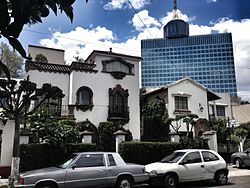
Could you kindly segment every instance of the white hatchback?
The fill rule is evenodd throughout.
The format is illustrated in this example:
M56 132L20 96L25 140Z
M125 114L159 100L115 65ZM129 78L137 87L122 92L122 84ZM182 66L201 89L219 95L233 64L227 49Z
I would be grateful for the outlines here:
M166 157L159 162L152 163L145 166L147 172L150 176L150 184L164 185L164 187L171 188L175 188L178 182L198 181L203 180L216 180L217 184L222 185L227 184L228 180L228 170L227 165L225 161L219 154L214 151L210 150L198 149L187 149L183 150L178 150L174 152L170 155Z

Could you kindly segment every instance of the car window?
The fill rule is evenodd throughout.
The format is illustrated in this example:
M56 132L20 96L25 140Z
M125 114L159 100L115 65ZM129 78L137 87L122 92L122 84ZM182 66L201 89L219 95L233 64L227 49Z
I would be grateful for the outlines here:
M207 151L202 151L202 155L205 162L214 161L219 160L219 159L216 155L211 152Z
M116 164L112 154L108 154L109 166L116 166Z
M178 162L181 158L186 152L176 152L172 153L172 154L167 156L161 160L161 162L166 163L174 163Z
M248 148L248 149L243 152L250 152L250 148Z
M184 157L183 162L190 164L188 163L197 163L201 162L201 157L199 152L193 152L188 154Z
M83 154L76 162L74 166L75 168L88 167L93 167L104 166L103 154Z

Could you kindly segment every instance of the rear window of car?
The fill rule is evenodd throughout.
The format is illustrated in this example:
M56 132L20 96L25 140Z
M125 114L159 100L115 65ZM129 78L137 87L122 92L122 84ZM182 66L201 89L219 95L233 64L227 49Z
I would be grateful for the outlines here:
M207 151L202 151L202 155L205 162L214 161L219 160L219 159L216 155L211 152Z
M109 166L116 166L116 164L112 154L108 154Z
M76 161L75 166L76 168L87 167L93 167L104 166L103 154L84 154Z

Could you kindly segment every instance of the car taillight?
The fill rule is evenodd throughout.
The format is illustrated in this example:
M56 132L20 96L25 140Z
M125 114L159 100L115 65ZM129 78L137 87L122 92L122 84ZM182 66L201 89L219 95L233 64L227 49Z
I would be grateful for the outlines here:
M18 181L19 184L23 185L24 183L24 178L19 178Z

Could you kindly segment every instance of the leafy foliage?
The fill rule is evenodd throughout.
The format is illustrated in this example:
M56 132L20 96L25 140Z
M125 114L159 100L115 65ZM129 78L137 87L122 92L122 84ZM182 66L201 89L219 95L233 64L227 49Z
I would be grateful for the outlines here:
M231 139L230 138L230 127L227 126L227 121L223 119L219 119L213 118L212 120L211 118L211 123L212 129L216 131L218 136L217 139L218 143L227 143L227 140Z
M62 163L62 161L65 161L72 153L77 152L82 152L97 151L97 148L95 144L90 144L82 143L61 145L57 145L57 146L50 144L46 143L40 144L41 143L37 143L35 144L29 144L21 145L20 152L20 159L21 157L20 166L20 171L25 171L40 168L52 166Z
M114 135L115 129L116 131L114 124L111 122L101 122L99 125L98 129L99 133L100 149L104 151L114 151L115 147L114 142L115 144L115 139Z
M140 164L144 164L143 165L158 161L162 159L167 155L171 154L172 152L176 150L181 149L181 145L179 143L169 142L123 142L119 144L119 152L124 160L128 162Z
M64 12L70 19L72 23L74 15L73 10L72 4L77 0L0 0L0 37L2 36L6 38L13 47L15 49L25 58L26 57L26 53L20 42L17 39L22 31L25 24L31 24L42 23L42 18L47 17L50 13L50 8L57 16L57 11ZM88 0L85 1L88 2Z
M168 116L167 111L164 100L161 99L157 97L152 102L147 105L145 105L142 111L143 121L143 133L142 140L147 141L168 141L169 139L169 127L167 123L166 124L166 120Z
M37 62L44 63L48 63L48 60L46 56L42 54L37 54L35 58L36 63Z
M0 58L2 62L3 63L4 63L9 70L10 72L10 76L14 78L22 78L24 75L23 64L24 61L22 57L14 51L11 51L8 45L4 43L0 43ZM0 73L0 77L4 77L5 75Z
M74 143L78 142L79 132L76 127L76 123L74 121L66 120L59 120L51 118L50 114L44 113L39 113L32 115L30 118L30 126L34 136L33 141L37 143L49 143L55 145L64 145L68 143Z
M6 75L7 79L0 79L0 99L1 97L0 103L2 110L0 113L0 118L6 118L15 120L15 130L14 134L13 153L13 157L19 157L20 151L19 144L20 130L20 126L21 120L25 118L26 116L34 113L46 100L51 98L54 99L59 99L65 97L61 89L56 86L52 86L51 84L43 84L42 88L38 89L37 88L36 84L27 80L21 80L19 83L15 80L10 78L10 73L7 67L0 61L0 67ZM39 96L41 99L37 105L37 106L28 112L27 111L30 104L32 100L36 100Z

